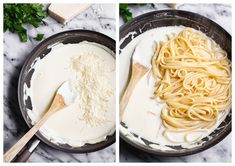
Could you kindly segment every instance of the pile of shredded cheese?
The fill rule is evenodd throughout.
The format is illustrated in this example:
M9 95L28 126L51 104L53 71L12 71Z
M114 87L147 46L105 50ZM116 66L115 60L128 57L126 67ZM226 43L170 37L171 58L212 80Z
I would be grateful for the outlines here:
M103 57L96 55L93 51L91 53L72 58L72 69L76 75L75 84L75 88L78 93L80 97L78 105L79 107L79 111L83 111L82 115L81 120L84 120L88 124L92 126L96 126L108 121L105 115L109 108L108 104L112 96L114 95L113 90L109 84L108 75L112 70L108 64L101 58Z

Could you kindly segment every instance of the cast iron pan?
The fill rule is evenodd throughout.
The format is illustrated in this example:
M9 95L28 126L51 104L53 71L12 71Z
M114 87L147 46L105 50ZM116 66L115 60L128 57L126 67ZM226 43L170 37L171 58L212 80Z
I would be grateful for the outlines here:
M27 115L26 109L32 109L31 101L29 97L24 104L23 97L24 94L23 89L25 82L27 86L30 87L30 81L33 74L34 70L30 69L31 64L33 63L34 59L38 57L42 58L49 53L51 49L48 49L48 46L58 42L65 43L63 44L70 43L78 43L84 41L96 42L105 46L112 50L115 54L115 41L109 37L97 32L85 30L70 30L72 31L67 31L59 33L48 38L39 44L30 54L23 67L19 78L18 87L18 98L21 112L25 121L30 128L32 127L30 118ZM62 151L78 153L84 153L96 151L104 148L114 143L115 141L115 133L112 135L107 137L107 139L101 142L94 144L87 144L81 147L73 147L67 144L56 144L52 142L46 138L39 132L37 132L36 135L38 138L46 144L54 148Z
M229 60L231 60L231 35L227 32L220 26L211 20L205 17L198 14L186 11L178 10L160 10L144 14L135 18L131 21L127 23L120 27L120 39L126 37L120 46L120 49L123 49L132 40L131 35L127 36L129 32L136 32L135 37L151 29L159 27L170 26L177 26L182 25L186 27L191 27L201 31L218 43L223 49L227 51ZM153 143L141 138L144 143L144 145L133 141L129 138L125 136L121 131L120 136L125 142L138 149L145 152L159 156L167 156L171 157L176 156L181 156L194 154L200 152L213 146L219 142L228 135L231 131L231 119L232 109L218 128L209 135L209 137L205 137L200 140L202 144L193 148L189 148L187 149L180 146L168 146L173 150L162 151L158 149L153 149L148 145ZM121 124L123 127L127 127L122 121ZM134 134L135 138L139 136ZM212 139L208 138L212 136Z

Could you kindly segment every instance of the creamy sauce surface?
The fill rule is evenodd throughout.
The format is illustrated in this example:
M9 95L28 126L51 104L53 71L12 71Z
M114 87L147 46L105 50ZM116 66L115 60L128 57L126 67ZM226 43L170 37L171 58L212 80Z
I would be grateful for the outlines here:
M114 54L111 50L99 44L85 41L77 44L63 44L59 43L52 46L52 50L42 59L37 59L32 67L35 70L31 79L31 87L24 86L25 96L24 94L25 101L30 95L32 104L32 110L28 110L28 115L34 125L44 114L45 114L57 90L63 82L68 81L72 83L76 80L76 73L71 70L71 60L79 56L84 55L90 56L91 54L95 54L101 57L104 63L111 69L108 75L109 83L113 90L114 94L108 102L109 109L105 114L107 121L101 124L93 126L89 125L83 120L81 119L83 111L79 110L78 103L80 99L78 94L73 103L51 116L47 122L41 127L40 132L54 143L68 144L75 147L81 146L87 143L96 143L104 140L109 135L113 134L115 130L115 60L112 55Z

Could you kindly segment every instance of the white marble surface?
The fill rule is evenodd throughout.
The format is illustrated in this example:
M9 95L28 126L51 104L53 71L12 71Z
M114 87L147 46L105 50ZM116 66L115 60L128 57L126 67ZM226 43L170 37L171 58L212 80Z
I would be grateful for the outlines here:
M232 150L231 141L232 143L231 133L225 139L213 147L200 153L194 155L181 157L159 157L145 154L132 148L122 141L120 141L120 162L141 162L145 161L152 162L152 161L157 162L231 162ZM220 25L231 34L232 28L232 10L231 6L227 5L217 4L177 4L177 9L190 11L206 16ZM164 9L169 9L168 5L160 4L149 4L141 6L137 5L130 5L130 9L134 17L152 11ZM120 16L120 20L119 22L121 26L124 23L122 18Z
M49 17L45 19L45 23L38 28L34 29L30 26L26 27L28 31L30 40L26 43L21 43L17 35L7 32L4 33L4 153L18 140L25 134L28 129L20 113L17 97L17 87L19 74L22 66L25 60L34 47L39 43L33 39L37 34L37 33L41 33L45 34L45 38L62 31L77 29L86 29L100 32L106 34L115 40L115 5L109 4L102 4L97 5L93 5L88 9L83 12L68 23L69 24L63 25L56 22L56 21ZM115 144L112 145L102 150L96 152L84 154L67 153L56 150L49 147L42 143L40 143L36 150L29 159L28 162L115 162Z

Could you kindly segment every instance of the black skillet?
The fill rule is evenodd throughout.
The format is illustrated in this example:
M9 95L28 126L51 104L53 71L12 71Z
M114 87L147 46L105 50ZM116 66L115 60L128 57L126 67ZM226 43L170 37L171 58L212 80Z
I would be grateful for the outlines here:
M168 26L178 26L182 25L186 27L191 27L201 31L218 43L223 49L227 51L229 60L231 60L231 35L227 32L219 25L211 20L205 17L198 14L186 11L178 10L160 10L158 11L150 12L142 15L135 18L131 21L125 24L120 27L120 40L125 37L126 37L120 46L120 49L123 49L132 39L132 35L127 36L129 32L136 32L135 37L145 32L154 28ZM209 148L217 144L228 135L231 131L231 119L232 109L225 119L219 126L215 131L214 131L207 137L202 138L203 144L199 146L192 148L184 148L180 146L169 146L173 150L168 150L164 151L159 149L152 149L149 145L153 143L141 138L144 143L144 145L133 141L127 137L120 131L120 136L125 142L133 147L138 149L138 151L146 152L153 155L158 156L168 156L168 157L189 155L197 153ZM127 127L122 121L121 124L123 127ZM139 137L136 134L135 137ZM209 139L210 136L213 139Z
M109 37L103 34L97 32L85 30L70 30L72 31L67 31L56 34L48 38L42 42L29 54L28 58L23 66L19 79L18 86L18 99L20 107L21 112L25 121L30 128L32 127L30 118L27 115L27 109L32 109L30 97L26 99L25 104L23 100L24 100L23 96L24 94L23 87L25 83L30 88L30 81L34 71L30 67L34 60L38 57L42 58L48 54L51 49L47 47L53 44L60 42L65 44L70 43L78 43L84 41L95 42L105 46L112 50L115 54L115 41ZM67 144L56 144L52 142L46 138L39 132L37 132L36 135L37 138L46 144L56 149L67 152L80 153L86 153L96 151L104 148L114 143L115 141L115 132L113 135L109 136L103 141L98 143L92 144L86 144L81 147L73 147ZM24 158L29 155L27 148L26 151L28 152L23 152L23 157L21 156L19 157ZM25 159L20 160L18 161L24 161Z

